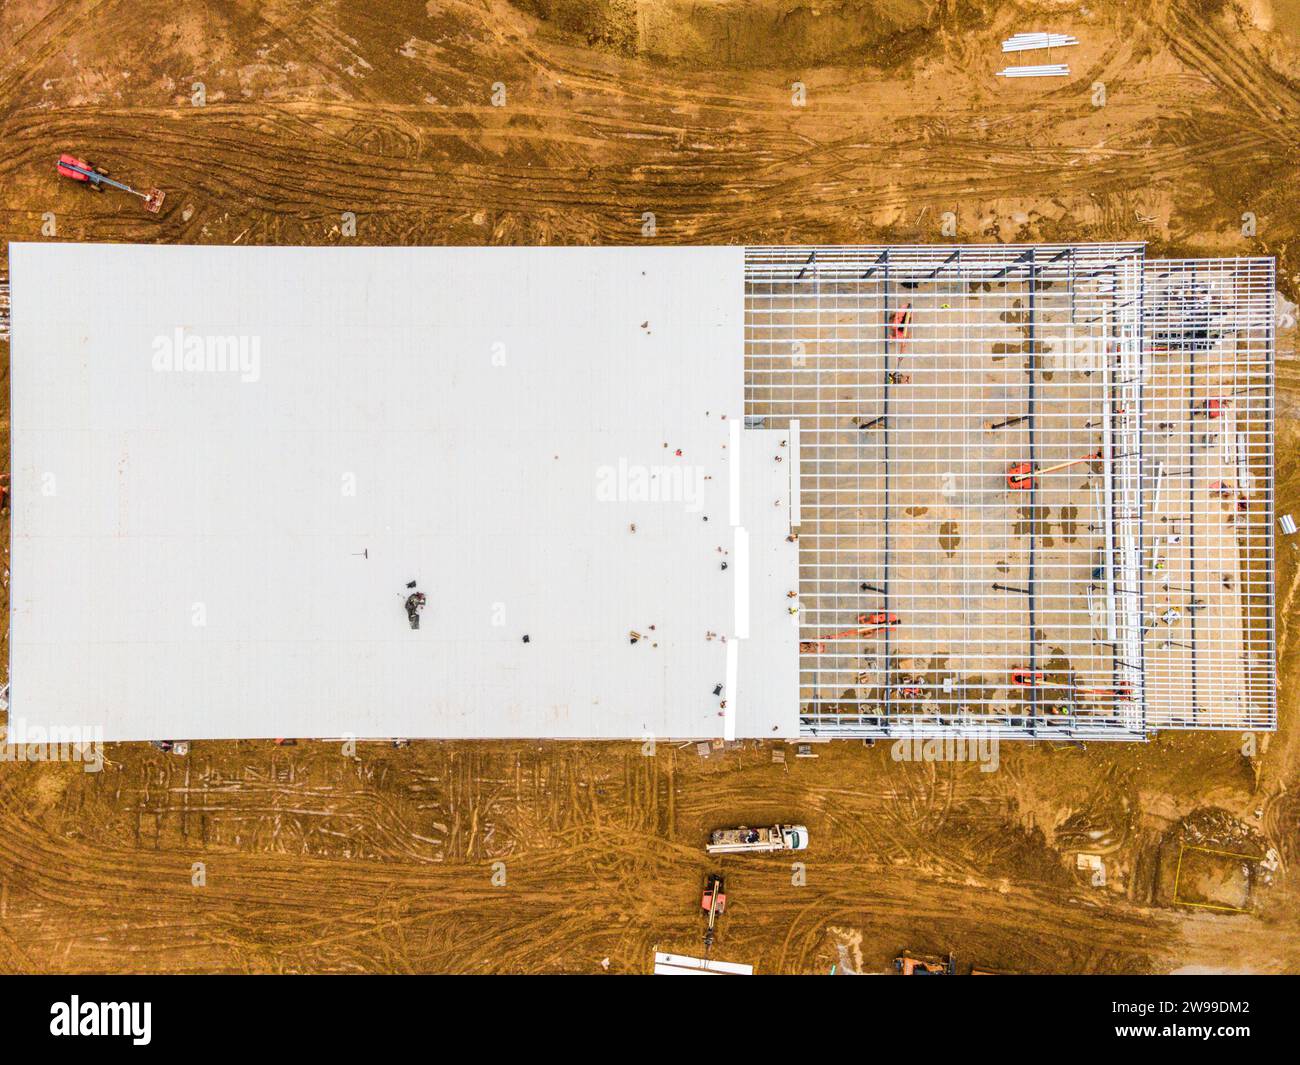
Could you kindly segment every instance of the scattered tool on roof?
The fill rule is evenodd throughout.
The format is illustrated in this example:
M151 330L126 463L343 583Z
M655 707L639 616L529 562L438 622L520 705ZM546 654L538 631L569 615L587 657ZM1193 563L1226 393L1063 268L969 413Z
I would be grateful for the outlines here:
M106 185L139 197L144 201L145 209L153 213L158 213L165 197L165 193L157 188L151 188L145 193L108 177L108 170L66 153L60 156L56 166L58 174L75 181L86 183L93 191L102 192Z
M1101 461L1102 453L1098 451L1091 454L1043 468L1035 468L1031 462L1022 462L1014 464L1008 469L1007 482L1009 488L1025 490L1035 487L1036 478L1048 474L1054 473L1085 462Z
M725 913L726 901L724 878L721 874L709 873L706 879L706 886L702 896L701 907L707 914L707 924L704 936L704 943L706 955L713 945L717 918Z
M411 629L418 630L420 626L419 614L426 604L426 597L424 593L417 591L407 597L405 601L405 608ZM411 582L407 588L413 587L415 582Z

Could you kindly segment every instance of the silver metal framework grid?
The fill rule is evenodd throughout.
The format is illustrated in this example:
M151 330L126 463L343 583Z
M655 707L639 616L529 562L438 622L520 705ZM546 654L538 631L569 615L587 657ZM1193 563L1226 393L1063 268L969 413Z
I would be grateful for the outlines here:
M1263 260L1213 260L1212 282L1181 264L1146 264L1141 244L750 248L746 260L746 423L800 428L800 611L802 729L815 735L957 735L985 729L1009 737L1140 738L1152 727L1270 727L1273 717L1271 597L1271 509L1271 266ZM1250 476L1247 548L1235 557L1215 536L1224 507L1178 499L1201 541L1193 558L1180 531L1145 501L1160 480L1170 507L1173 459L1187 453L1193 433L1153 436L1148 407L1166 421L1173 405L1193 419L1195 389L1212 390L1208 355L1187 340L1200 315L1214 318L1216 371L1235 389L1229 409L1207 420L1241 435L1240 463ZM1180 603L1179 579L1210 599L1206 583L1233 559L1245 572L1235 612L1227 597ZM1241 697L1211 697L1210 676L1242 678ZM1193 627L1197 642L1184 661L1179 635ZM1039 472L1011 477L1021 462Z
M1273 479L1275 264L1264 257L1149 261L1144 268L1145 410L1143 449L1148 466L1145 565L1148 572L1145 647L1149 728L1272 729L1276 723L1276 662L1274 616Z

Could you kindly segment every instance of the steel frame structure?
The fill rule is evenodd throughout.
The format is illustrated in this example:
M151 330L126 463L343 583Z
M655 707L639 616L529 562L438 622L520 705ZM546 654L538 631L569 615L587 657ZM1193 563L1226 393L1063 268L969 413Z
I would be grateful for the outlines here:
M799 422L801 729L815 736L951 736L990 732L1004 738L1141 739L1149 728L1271 728L1275 719L1272 608L1272 260L1145 261L1143 244L754 248L746 253L746 418L774 429ZM1205 460L1180 483L1199 487L1199 498L1172 491L1175 461L1190 470L1199 454L1230 447L1236 463L1226 510L1223 469ZM1209 595L1209 583L1232 580L1236 598ZM1176 499L1185 530L1161 511ZM1023 462L1035 472L1013 483L1009 471ZM1194 448L1196 417L1213 426ZM1196 646L1184 655L1184 631L1193 629ZM1209 398L1228 402L1211 418Z
M1148 261L1144 268L1144 331L1147 421L1142 448L1150 468L1146 552L1150 618L1144 638L1148 675L1147 723L1149 728L1271 729L1276 726L1276 634L1274 620L1274 452L1275 262L1269 257ZM1179 615L1162 621L1169 609Z

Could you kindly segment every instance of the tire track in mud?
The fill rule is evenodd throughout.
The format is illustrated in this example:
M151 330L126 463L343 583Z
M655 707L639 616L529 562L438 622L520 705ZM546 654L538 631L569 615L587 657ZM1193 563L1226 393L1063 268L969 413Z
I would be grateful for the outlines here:
M170 832L133 848L126 837L104 838L102 815L133 806L174 819L182 805L173 785L182 780L195 792L204 773L183 772L164 756L101 782L74 775L61 803L77 839L28 814L37 778L0 777L0 876L23 947L41 968L200 970L588 971L605 956L617 970L642 971L656 942L682 951L699 945L698 892L702 874L714 864L698 844L706 828L732 817L806 815L818 842L808 854L809 888L793 888L785 856L723 860L736 906L726 925L727 949L759 960L761 971L815 971L830 923L857 924L886 952L915 940L920 928L962 944L964 954L1009 961L1025 928L1022 909L1043 913L1034 930L1042 969L1147 968L1174 934L1157 918L1102 900L1083 910L1046 883L995 884L941 829L949 822L976 823L992 839L1009 808L978 792L978 773L934 772L932 765L856 789L815 777L792 780L762 762L722 772L701 765L683 775L675 751L651 759L604 746L592 752L436 751L410 766L382 763L364 773L358 785L419 797L423 817L450 823L449 809L466 808L493 791L532 841L506 857L507 887L492 887L492 862L455 846L445 825L446 861L414 861L397 836L412 830L408 816L389 794L355 796L319 775L330 745L261 754L241 744L249 771L218 777L227 811L278 811L299 819L361 805L394 822L378 835L390 847L370 860L280 853L263 837L243 847L190 845ZM1087 922L1102 919L1133 933L1127 951L1100 942ZM208 886L189 886L192 861L207 863ZM205 799L194 793L183 805L188 817L197 817ZM1004 921L1008 893L1026 902ZM489 804L482 816L504 824L502 812ZM258 767L267 754L277 771Z
M235 745L202 745L203 758L220 758L219 805L202 796L193 753L183 762L122 748L109 753L127 759L119 775L90 780L75 767L51 766L0 775L0 931L0 961L38 970L217 971L594 971L604 957L615 971L645 971L653 947L694 951L699 945L698 891L705 870L724 867L733 903L719 939L719 955L754 961L761 971L822 972L832 960L831 927L858 928L883 963L899 948L953 950L984 965L1016 971L1153 971L1174 966L1181 941L1177 915L1137 908L1120 898L1040 877L1015 854L1016 794L1026 773L1016 768L992 790L977 767L896 766L884 776L875 755L827 751L823 762L794 774L747 750L714 765L666 751L650 759L621 745L573 746L441 745L368 756L347 788L321 773L340 758L329 743L279 751L241 743L233 763L220 754ZM105 830L127 808L163 819L279 814L303 820L362 808L383 822L368 860L342 849L331 855L282 853L263 835L237 848L164 833L133 846L129 834ZM699 843L710 826L796 817L812 828L807 887L793 887L789 855L709 859ZM507 883L494 886L492 856L467 843L469 817L454 831L455 814L474 810L500 833ZM412 857L406 837L417 832L444 842L443 861ZM194 860L207 864L207 886L189 885ZM1000 877L998 851L1009 847L1016 863ZM1275 949L1300 948L1291 929Z
M1226 139L1218 129L1208 138L1151 149L1071 150L968 143L957 137L923 150L871 143L792 145L789 135L769 130L767 143L742 147L730 132L692 131L692 140L710 147L682 152L640 144L614 164L599 158L610 142L590 126L568 134L547 129L422 126L418 116L349 105L329 105L311 128L301 122L301 109L272 107L252 116L236 105L212 105L198 117L176 108L48 116L33 113L6 122L3 133L10 149L0 164L0 181L27 178L45 162L43 147L50 137L76 144L94 126L101 152L126 157L139 172L179 174L188 183L187 196L215 205L235 201L243 212L307 221L327 202L379 218L425 213L442 216L471 213L490 203L495 213L578 215L603 243L625 243L633 237L642 209L681 225L664 227L666 240L732 239L738 230L797 225L825 227L874 211L923 203L989 200L1023 195L1027 181L1063 194L1116 193L1139 183L1172 182L1192 169L1269 164L1273 142L1268 132L1242 128ZM544 144L549 152L587 153L571 165L518 167L484 153L481 142L488 138ZM136 218L131 230L160 236L156 224ZM128 129L142 120L152 132L144 141ZM381 153L354 147L359 139L380 143ZM594 166L600 170L599 184L588 182ZM472 123L476 113L458 116Z
M190 855L143 850L120 853L42 834L37 825L7 813L0 821L0 869L8 889L10 913L36 926L27 950L72 945L68 966L86 965L87 956L116 959L113 968L173 968L175 951L185 965L233 968L266 952L295 955L315 967L356 941L396 935L401 966L456 971L545 971L596 963L602 955L616 956L620 968L643 969L654 941L685 949L701 934L693 905L704 859L698 848L606 830L573 832L544 854L510 861L507 888L492 888L490 868L480 865L413 866L405 863L344 863L263 854L192 852L208 864L208 887L190 887ZM728 873L733 899L724 933L731 951L754 951L772 971L808 971L829 924L865 923L890 950L905 928L926 925L963 940L976 928L989 942L1033 931L1043 938L1029 960L1064 969L1123 957L1125 964L1146 966L1172 934L1162 921L1108 906L1100 929L1093 913L1024 890L997 893L998 912L992 916L980 902L988 888L929 880L847 861L810 861L810 889L792 888L787 863L779 859L736 863ZM425 930L454 926L456 941L438 944L419 938Z
M1262 55L1252 47L1242 48L1231 44L1201 16L1195 15L1179 5L1169 8L1164 25L1169 48L1179 60L1198 72L1241 106L1252 112L1262 129L1274 143L1290 149L1295 148L1295 124L1300 115L1300 89L1273 71Z
M117 793L68 786L61 805L43 806L25 767L0 766L0 968L190 971L593 971L607 955L614 970L645 971L653 946L698 950L704 832L722 824L806 818L814 833L807 888L793 888L786 858L724 859L733 905L719 936L719 955L757 962L760 971L825 971L831 926L863 929L880 965L900 946L945 951L1011 971L1141 971L1166 967L1186 949L1183 916L1146 910L1076 885L1059 851L1029 831L1023 791L1040 790L1029 810L1047 824L1088 797L1053 793L1056 776L1099 780L1126 752L1092 753L1062 768L1023 756L994 780L834 756L786 774L736 758L699 765L690 755L645 759L620 747L549 745L544 753L486 744L399 755L375 774L322 776L311 745L275 758L251 745L201 745L224 783L203 789L173 763L130 749ZM409 26L413 54L394 59L393 37L407 38L372 15L343 27L315 9L253 35L317 78L266 85L266 98L194 108L161 103L156 87L98 107L38 107L24 96L65 49L103 55L96 29L123 9L85 0L58 8L19 35L0 63L0 176L5 231L34 237L42 210L58 208L62 238L324 243L338 210L361 211L366 243L634 242L642 209L661 214L661 241L874 240L887 233L871 213L926 205L1120 196L1136 189L1179 185L1189 202L1208 198L1213 174L1274 173L1281 135L1297 112L1294 88L1179 8L1142 37L1179 58L1185 72L1127 75L1128 42L1108 46L1096 66L1131 92L1107 105L1111 131L1093 122L1077 81L1026 99L989 93L967 74L988 66L979 39L959 37L948 67L966 99L950 106L910 95L908 78L860 69L809 72L816 106L793 113L785 70L700 71L612 57L533 35L533 24L502 1L440 5L440 21ZM50 174L50 144L88 144L128 176L154 175L170 191L161 224L124 199L88 199ZM1256 925L1250 935L1276 934L1278 953L1300 958L1296 930ZM253 62L253 44L239 39L221 60L233 68ZM511 85L505 111L481 102L497 76ZM1283 833L1295 818L1288 805L1270 800L1267 822ZM1086 235L1132 238L1117 215ZM145 26L158 12L147 0L131 10L126 26ZM340 71L351 56L374 65L364 80ZM208 887L190 887L191 861L208 863ZM507 886L492 886L492 861L506 861ZM1281 778L1295 764L1277 748Z
M103 9L115 3L115 0L80 0L80 2L57 4L40 20L21 33L16 39L6 44L0 56L0 104L9 99L34 68L60 53L77 30L87 24L93 16L101 14Z
M5 122L0 178L31 180L51 136L71 143L94 137L101 151L122 156L139 171L174 174L200 208L196 222L177 233L171 220L181 203L169 203L164 226L128 215L105 221L114 239L230 239L230 233L202 231L220 205L237 204L239 231L248 232L247 213L290 224L292 237L307 244L332 240L321 204L366 212L373 222L368 239L421 241L492 204L493 240L518 237L520 225L582 242L625 243L637 238L641 211L653 210L664 223L661 240L729 242L746 229L761 239L784 232L862 232L864 216L938 201L956 204L1023 197L1027 188L1050 188L1059 196L1111 196L1135 186L1185 181L1188 171L1266 166L1276 145L1277 124L1254 130L1220 123L1190 142L1086 150L1034 145L1016 129L1019 103L1007 101L943 119L950 134L913 143L916 126L933 120L918 113L875 128L878 138L850 132L872 110L853 101L864 82L835 87L818 112L819 133L809 136L800 117L775 111L772 74L727 72L715 78L679 75L528 37L521 15L497 3L491 10L511 31L483 32L471 48L498 47L532 72L532 82L505 113L490 106L443 108L349 100L154 108L110 108L11 115ZM1078 112L1064 88L1041 98L1035 128ZM306 14L330 46L363 52L355 38ZM1009 136L996 142L978 136L991 123L1003 122ZM1274 90L1259 78L1244 96L1254 101ZM565 82L563 97L542 91L539 81Z

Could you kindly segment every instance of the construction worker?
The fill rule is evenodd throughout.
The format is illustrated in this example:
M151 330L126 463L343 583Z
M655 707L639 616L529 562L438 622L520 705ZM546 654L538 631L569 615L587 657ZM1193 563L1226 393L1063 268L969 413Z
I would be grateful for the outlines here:
M417 591L408 596L405 602L406 612L411 629L418 630L420 624L419 613L425 605L426 597L424 593Z

